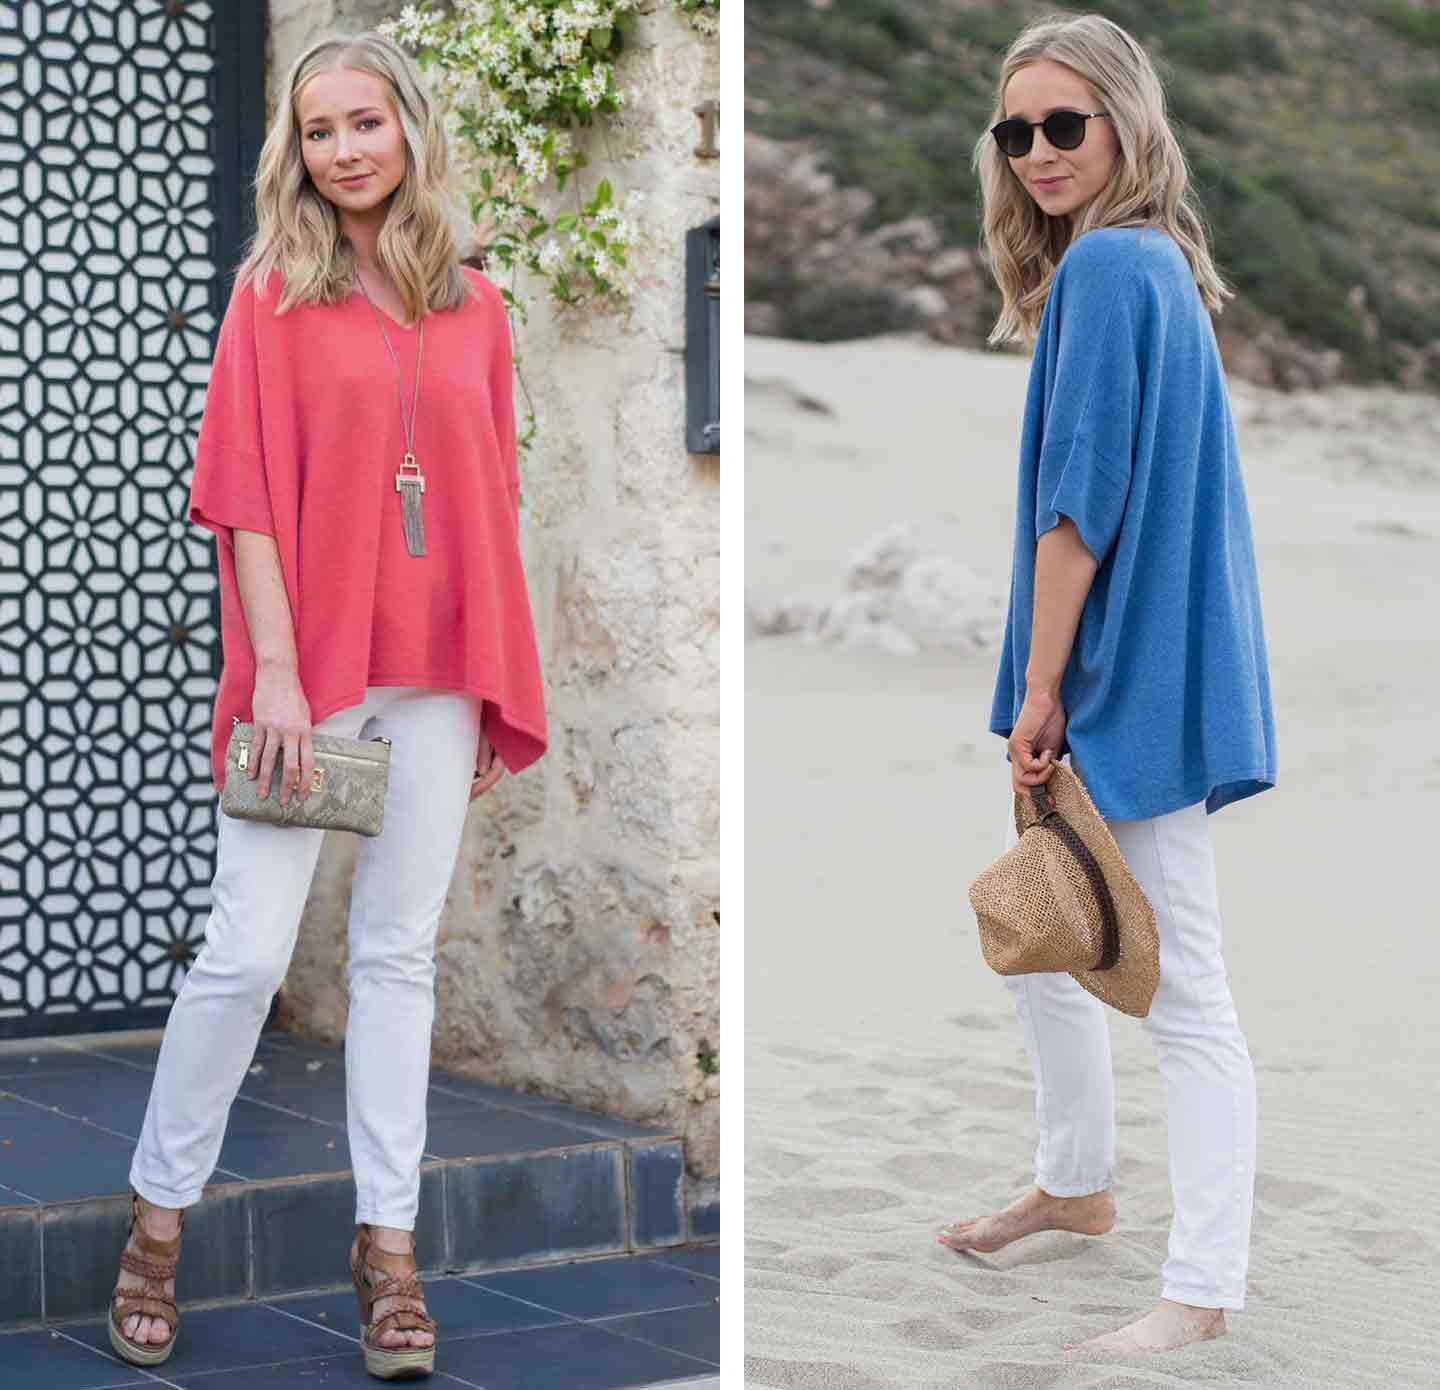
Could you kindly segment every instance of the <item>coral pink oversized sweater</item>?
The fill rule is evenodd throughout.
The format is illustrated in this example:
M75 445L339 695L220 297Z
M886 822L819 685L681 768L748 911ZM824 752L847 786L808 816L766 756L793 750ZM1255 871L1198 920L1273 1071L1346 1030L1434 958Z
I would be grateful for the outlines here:
M219 791L233 714L250 721L256 664L237 584L233 528L275 537L295 630L301 683L313 723L363 700L367 685L408 685L472 693L483 699L482 728L509 772L516 772L542 756L547 740L543 687L517 529L518 482L510 335L501 293L484 275L465 268L478 293L457 309L427 315L414 452L426 482L423 504L426 555L408 555L394 478L405 451L395 372L370 305L359 291L340 304L295 306L277 317L280 277L274 272L261 293L253 283L235 289L219 333L194 462L188 516L218 536L223 667L214 706L211 767ZM384 317L384 326L400 362L409 414L419 332Z

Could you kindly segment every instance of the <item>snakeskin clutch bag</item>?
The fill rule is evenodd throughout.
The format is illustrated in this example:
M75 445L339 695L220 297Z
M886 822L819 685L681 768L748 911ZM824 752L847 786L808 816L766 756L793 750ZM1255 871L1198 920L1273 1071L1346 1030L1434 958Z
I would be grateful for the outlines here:
M233 818L267 822L281 827L296 826L349 831L373 837L381 832L392 742L384 737L367 740L317 733L312 734L315 769L310 795L303 800L292 792L288 806L279 802L284 758L276 756L268 796L260 798L258 777L248 775L253 751L254 726L235 717L227 750L221 810Z

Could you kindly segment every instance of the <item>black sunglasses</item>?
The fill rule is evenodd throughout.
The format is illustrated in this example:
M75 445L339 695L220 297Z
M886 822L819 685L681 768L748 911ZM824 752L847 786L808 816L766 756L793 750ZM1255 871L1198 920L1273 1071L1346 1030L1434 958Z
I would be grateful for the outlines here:
M1033 128L1038 125L1043 129L1047 142L1057 149L1068 150L1076 148L1084 141L1087 120L1093 117L1107 117L1108 112L1084 113L1067 110L1058 110L1050 113L1040 122L1028 123L1018 118L1009 118L994 126L991 132L1003 154L1011 159L1028 155L1033 145Z

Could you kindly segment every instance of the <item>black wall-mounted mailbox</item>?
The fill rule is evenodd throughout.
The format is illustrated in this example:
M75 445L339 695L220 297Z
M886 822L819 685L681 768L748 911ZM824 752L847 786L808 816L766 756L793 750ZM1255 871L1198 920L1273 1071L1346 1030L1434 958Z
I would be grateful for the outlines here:
M687 447L690 453L719 454L719 377L720 355L719 315L719 219L718 215L687 232L686 349Z

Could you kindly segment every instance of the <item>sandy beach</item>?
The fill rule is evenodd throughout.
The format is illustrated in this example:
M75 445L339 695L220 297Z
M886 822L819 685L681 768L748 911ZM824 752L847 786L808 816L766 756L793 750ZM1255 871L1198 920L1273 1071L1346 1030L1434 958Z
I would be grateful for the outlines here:
M1440 1382L1440 1022L1440 921L1430 827L1440 800L1435 681L1440 661L1440 401L1373 387L1288 395L1230 380L1258 551L1279 734L1280 787L1214 816L1229 975L1259 1083L1259 1162L1248 1304L1225 1338L1165 1356L1094 1359L1061 1348L1129 1321L1155 1302L1170 1216L1162 1093L1150 1043L1137 1022L1112 1014L1118 1104L1117 1229L1105 1238L1039 1234L991 1256L958 1256L934 1242L939 1224L1000 1207L1029 1186L1034 1132L1029 1068L1004 986L983 964L965 888L999 850L1010 797L1001 741L986 731L995 653L920 641L913 652L795 632L750 637L746 645L746 1385L832 1390L1224 1384L1275 1387L1432 1386ZM897 522L924 553L958 562L1000 597L1008 590L1017 443L1029 361L894 336L825 345L747 338L746 591L759 628L835 604L854 553Z

